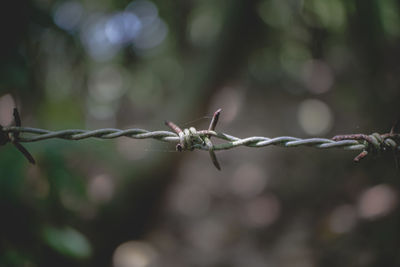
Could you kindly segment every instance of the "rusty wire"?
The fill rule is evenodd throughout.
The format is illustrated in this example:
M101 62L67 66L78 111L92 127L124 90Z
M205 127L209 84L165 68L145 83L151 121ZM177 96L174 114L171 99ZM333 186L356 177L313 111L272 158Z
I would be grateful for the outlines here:
M294 147L307 146L321 149L338 148L361 151L354 159L356 163L368 155L368 153L378 153L388 151L400 152L400 134L394 132L393 127L390 133L382 134L375 133L370 135L358 134L342 135L336 136L330 139L326 138L300 138L288 136L282 136L273 138L258 136L243 138L236 137L225 133L215 131L216 126L221 109L215 112L208 130L197 130L193 127L182 130L172 122L165 122L173 131L150 131L142 129L133 128L124 130L111 128L92 130L70 129L57 131L53 131L28 127L21 127L18 113L15 108L14 115L17 126L4 127L0 126L0 145L11 142L28 158L31 163L34 163L33 159L27 151L19 143L35 142L50 139L80 140L90 138L112 139L124 136L129 138L138 139L154 139L166 142L175 143L178 151L191 151L197 149L209 151L213 163L218 170L220 166L213 151L233 149L240 146L244 146L256 148L273 145L284 147ZM228 141L220 144L214 144L209 140L212 137Z

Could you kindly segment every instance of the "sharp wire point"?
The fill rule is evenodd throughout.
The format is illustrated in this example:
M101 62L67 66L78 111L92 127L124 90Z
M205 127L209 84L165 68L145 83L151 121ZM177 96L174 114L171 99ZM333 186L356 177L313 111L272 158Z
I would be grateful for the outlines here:
M21 125L21 121L19 113L17 108L15 108L13 109L13 113L15 124L18 127L22 126ZM13 132L12 134L15 139L18 139L19 135L19 132Z
M214 151L213 150L209 150L209 153L212 161L215 167L219 170L221 170L221 168L216 156Z
M218 122L220 113L222 110L221 108L217 110L214 114L210 123L209 129L210 131L214 131Z
M19 113L17 108L14 108L13 110L13 114L16 125L17 126L21 126L21 121Z
M31 164L35 164L35 161L33 157L24 146L23 146L17 142L13 142L14 146L24 155Z

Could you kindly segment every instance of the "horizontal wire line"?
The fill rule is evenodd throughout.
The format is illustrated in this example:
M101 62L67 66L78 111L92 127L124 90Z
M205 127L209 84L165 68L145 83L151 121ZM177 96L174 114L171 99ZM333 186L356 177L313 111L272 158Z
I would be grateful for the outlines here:
M117 138L124 136L129 138L138 139L154 139L166 142L179 143L181 139L176 133L168 131L150 131L142 129L133 128L124 130L111 128L92 130L70 129L57 131L51 131L42 129L27 127L19 127L14 126L10 127L4 127L3 131L9 133L19 133L24 135L18 138L18 141L26 143L31 142L35 142L55 138L69 140L80 140L90 138L110 139ZM208 130L196 131L199 136L208 135L228 142L213 145L213 151L226 150L241 146L254 147L262 147L272 145L286 147L290 147L309 146L322 149L337 148L342 148L348 150L364 150L368 146L361 140L345 140L335 141L331 139L321 138L300 138L288 136L284 136L272 138L258 136L243 138L239 138L228 134ZM204 150L208 150L206 146L197 145L196 148Z

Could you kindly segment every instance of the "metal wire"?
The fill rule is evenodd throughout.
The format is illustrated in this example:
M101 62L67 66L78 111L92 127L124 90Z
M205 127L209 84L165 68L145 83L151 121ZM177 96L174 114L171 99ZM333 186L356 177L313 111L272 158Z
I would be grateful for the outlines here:
M379 134L375 133L370 135L358 134L342 135L336 136L331 139L323 138L300 138L288 136L283 136L272 138L260 136L241 138L220 132L214 130L218 121L220 109L215 112L208 130L197 131L194 127L182 130L175 124L171 122L166 122L166 125L175 132L167 131L151 131L135 128L125 130L110 128L91 130L71 129L56 131L27 127L21 127L18 111L14 108L14 115L17 126L4 127L0 126L0 146L9 142L13 143L27 158L31 163L35 162L33 158L25 148L19 143L35 142L50 139L81 140L89 138L110 139L122 137L122 136L135 139L154 139L177 144L176 148L178 151L200 149L209 151L213 163L218 170L220 166L213 151L233 149L240 146L244 146L256 148L273 145L284 147L294 147L307 146L321 149L340 148L348 150L354 150L363 151L354 158L355 163L366 157L371 152L375 153L389 151L400 152L400 134L394 133L394 127L389 133L383 134ZM227 141L219 144L214 144L209 140L212 137Z
M53 131L28 127L20 127L12 126L10 127L3 127L3 132L8 133L17 133L22 134L18 139L19 142L24 143L35 142L50 139L80 140L90 138L111 139L118 138L123 136L135 139L153 139L178 144L181 138L176 133L168 131L151 131L135 128L125 130L110 128L92 130L70 129L57 131ZM257 136L242 138L237 137L224 133L206 130L196 132L199 136L208 135L212 136L216 138L228 141L229 142L213 145L213 151L233 149L240 146L255 147L253 148L275 145L285 147L291 147L308 146L322 149L335 148L341 148L349 150L364 150L369 146L368 143L362 140L341 140L337 141L325 138L300 138L288 136L283 136L272 138ZM209 150L200 144L195 144L194 148L198 149Z

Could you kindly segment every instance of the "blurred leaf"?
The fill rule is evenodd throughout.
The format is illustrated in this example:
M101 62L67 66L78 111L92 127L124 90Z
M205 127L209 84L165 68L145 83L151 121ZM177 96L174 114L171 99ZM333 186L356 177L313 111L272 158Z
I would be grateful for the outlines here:
M59 228L48 226L43 229L43 238L45 242L53 249L59 253L65 256L77 259L83 259L87 258L91 255L92 251L91 245L85 236L76 230L70 227Z

